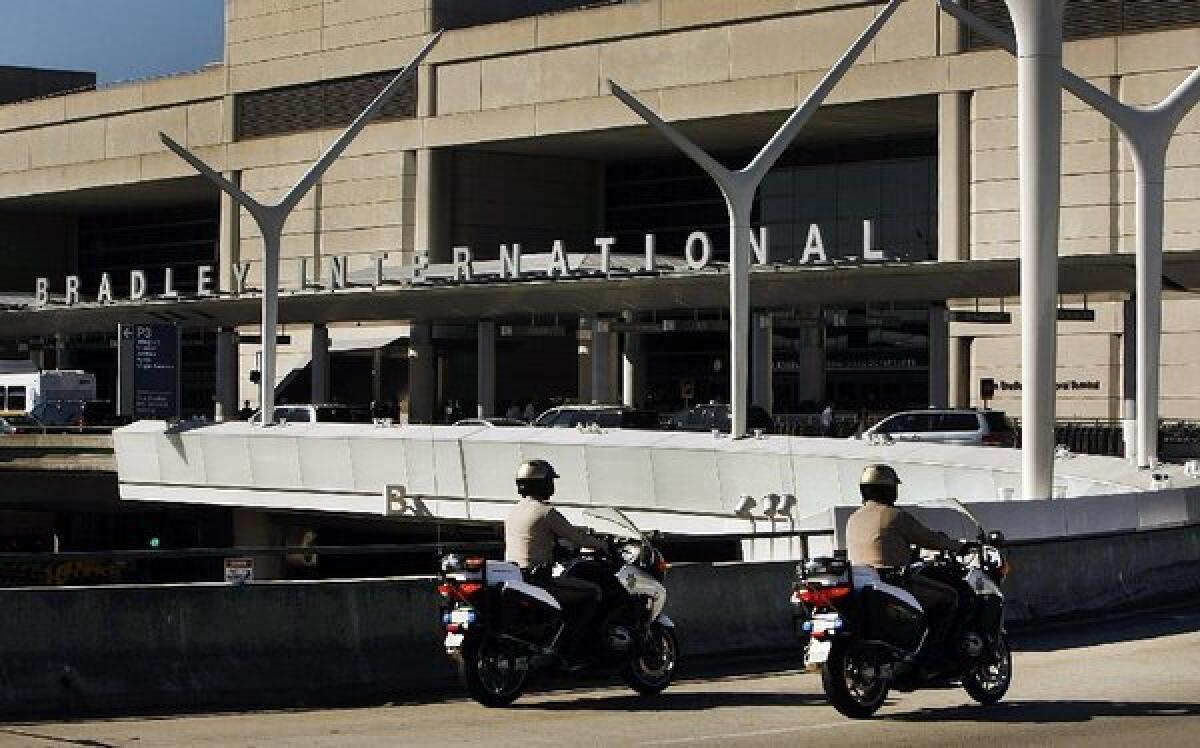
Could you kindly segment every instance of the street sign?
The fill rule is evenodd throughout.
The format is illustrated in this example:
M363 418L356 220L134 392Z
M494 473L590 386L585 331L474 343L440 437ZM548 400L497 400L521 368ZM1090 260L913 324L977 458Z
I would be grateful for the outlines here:
M180 396L180 339L178 327L172 324L121 324L118 329L119 374L118 379L118 405L120 414L137 419L173 419L179 417Z

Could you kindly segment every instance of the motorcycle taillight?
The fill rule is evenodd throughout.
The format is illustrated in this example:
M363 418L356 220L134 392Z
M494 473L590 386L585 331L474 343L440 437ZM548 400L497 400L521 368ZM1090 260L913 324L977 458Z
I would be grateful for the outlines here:
M848 585L828 586L830 587L817 586L807 587L798 591L800 600L811 607L816 608L826 608L835 607L837 602L844 600L850 596L852 588Z
M483 584L479 582L463 582L457 583L453 581L447 581L438 585L438 591L441 596L448 599L454 599L464 602L468 602L483 589Z

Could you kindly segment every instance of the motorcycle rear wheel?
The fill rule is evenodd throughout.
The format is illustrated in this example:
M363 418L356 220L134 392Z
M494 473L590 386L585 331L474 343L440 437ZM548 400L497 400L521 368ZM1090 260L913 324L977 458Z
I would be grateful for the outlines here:
M834 640L822 670L822 681L824 690L830 702L838 712L848 717L859 719L869 718L885 703L890 687L889 680L869 676L865 671L879 666L869 649L854 642Z
M513 658L497 640L490 636L469 637L464 641L458 657L458 668L461 679L470 697L482 705L492 708L509 706L522 694L529 669L510 666Z
M982 705L991 705L1000 701L1008 691L1012 680L1012 656L1006 634L1001 633L997 649L997 661L986 663L974 669L963 678L962 685L971 698Z
M657 624L653 624L649 633L649 639L630 660L621 667L620 674L624 682L641 695L656 695L666 689L671 682L678 660L678 645L673 629Z

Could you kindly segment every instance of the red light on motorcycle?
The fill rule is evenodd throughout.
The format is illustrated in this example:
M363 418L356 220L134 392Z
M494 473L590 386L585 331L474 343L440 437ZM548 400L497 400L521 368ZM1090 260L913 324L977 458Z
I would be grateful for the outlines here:
M834 607L837 602L849 597L852 589L848 584L829 587L812 587L804 589L798 591L800 601L814 607ZM797 593L793 592L793 601Z
M997 573L1001 579L1005 579L1010 574L1012 569L1011 564L1007 560L1003 560L997 568Z
M470 557L465 560L465 568L472 571L482 569L485 563L485 559L481 557Z
M655 570L659 577L664 577L670 565L660 555L655 564Z
M462 628L461 624L457 623L450 623L445 626L446 632L452 634L456 634L461 632Z
M457 584L447 582L438 585L438 591L440 595L448 599L453 598L465 602L475 595L483 588L483 584L478 582L468 582Z
M455 589L456 596L461 600L466 601L478 593L483 587L482 583L473 582L469 582L458 585Z

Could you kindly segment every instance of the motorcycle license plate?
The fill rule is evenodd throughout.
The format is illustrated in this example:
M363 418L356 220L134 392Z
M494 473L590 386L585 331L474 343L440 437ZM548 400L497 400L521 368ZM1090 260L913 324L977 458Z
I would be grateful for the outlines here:
M447 633L444 644L446 649L456 649L460 647L464 638L464 635L460 633Z
M450 623L467 624L471 622L473 611L468 608L458 608L451 611L450 616Z
M815 666L822 665L827 661L831 645L829 640L820 640L812 639L809 644L806 657L806 664L809 666Z

